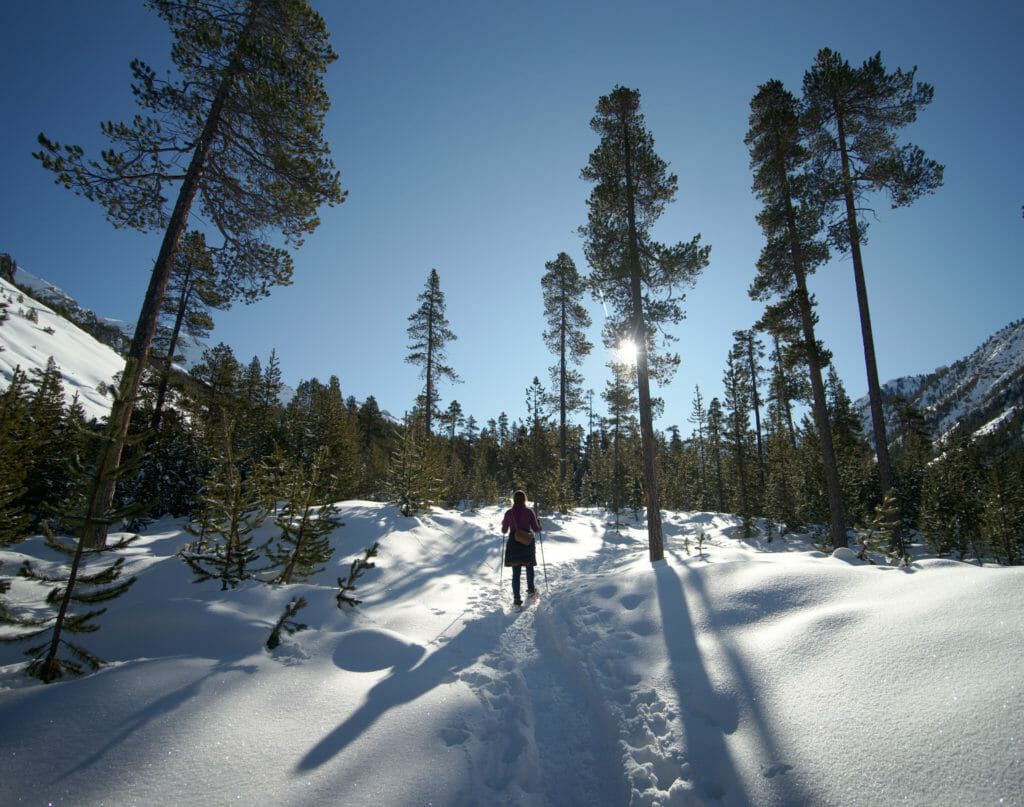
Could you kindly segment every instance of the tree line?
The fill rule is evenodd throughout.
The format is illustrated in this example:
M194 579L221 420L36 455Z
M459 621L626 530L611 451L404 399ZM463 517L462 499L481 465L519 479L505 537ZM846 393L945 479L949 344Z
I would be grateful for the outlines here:
M319 225L318 208L346 199L322 129L329 103L322 76L335 58L323 20L305 0L148 0L171 30L176 76L161 77L142 61L132 62L133 92L142 112L131 121L101 125L110 146L96 159L40 134L37 157L58 183L103 206L112 224L163 234L124 370L111 388L112 409L104 424L83 424L80 409L58 403L55 367L32 379L18 374L1 399L0 444L11 461L0 472L0 527L7 542L47 525L77 535L70 575L60 589L61 615L75 596L79 560L107 548L108 527L165 513L189 517L196 539L182 557L196 572L234 586L268 555L281 576L300 574L287 559L304 550L309 569L320 563L318 523L331 525L330 503L359 497L394 501L408 515L432 504L468 508L500 501L515 487L527 486L542 509L592 505L645 514L651 561L664 557L660 510L708 508L738 513L748 535L765 518L770 537L807 525L828 525L822 545L846 546L850 525L864 526L896 556L905 554L905 531L918 529L936 550L1020 562L1020 440L993 454L991 442L954 436L936 445L911 407L898 407L900 427L894 436L886 430L864 274L865 212L870 195L885 192L894 206L906 205L941 186L943 167L897 135L934 96L913 70L887 72L878 54L857 67L824 48L806 73L799 99L774 80L756 89L746 138L765 240L749 295L766 303L763 319L737 336L723 363L724 396L708 401L695 389L689 437L653 428L664 407L651 385L668 383L681 358L671 348L687 290L709 264L710 248L696 235L668 245L653 239L651 229L678 193L678 179L655 151L636 90L618 86L598 100L590 126L600 140L579 175L592 186L580 235L590 272L582 277L565 251L546 264L542 284L546 343L555 355L550 388L537 377L524 392L527 417L513 422L503 413L481 425L454 401L442 409L438 385L459 380L444 351L455 335L448 324L438 272L432 269L409 323L409 362L419 368L425 388L400 422L384 417L372 397L360 403L343 396L339 379L303 381L290 401L281 401L281 372L274 355L242 365L227 345L216 345L186 377L173 370L180 334L208 335L213 311L261 298L292 278L291 253ZM814 330L818 318L807 280L834 250L852 255L873 427L867 438ZM585 293L598 297L611 310L601 335L607 345L636 358L614 361L601 415L576 366L590 350ZM251 544L253 514L269 514L283 501L289 514L277 549ZM42 667L52 672L60 636L57 628ZM297 602L280 624L292 624Z

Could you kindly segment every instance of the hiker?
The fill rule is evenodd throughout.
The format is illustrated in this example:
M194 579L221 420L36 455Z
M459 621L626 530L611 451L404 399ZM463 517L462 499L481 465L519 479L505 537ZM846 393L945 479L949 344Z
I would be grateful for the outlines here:
M534 583L534 568L536 564L536 544L533 534L542 532L535 511L526 506L526 493L518 489L513 496L513 506L505 513L501 528L503 534L510 532L506 543L504 565L513 567L512 586L515 606L522 606L521 591L521 569L526 566L527 594L534 597L537 593Z

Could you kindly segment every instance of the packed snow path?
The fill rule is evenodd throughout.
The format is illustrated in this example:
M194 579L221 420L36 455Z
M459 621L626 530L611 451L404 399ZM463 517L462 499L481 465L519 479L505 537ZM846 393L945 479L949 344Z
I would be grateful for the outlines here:
M45 686L24 677L20 646L0 645L0 776L3 804L106 805L415 805L686 806L1024 804L1024 703L1019 663L1024 649L1024 572L921 557L908 569L868 565L845 550L828 557L803 540L740 540L732 518L702 513L665 515L666 561L651 565L642 524L615 529L597 510L544 518L538 603L512 613L509 572L500 568L500 507L467 514L438 510L409 519L380 503L345 502L332 565L308 584L280 587L249 583L225 593L215 581L197 584L175 553L189 538L176 520L154 523L124 556L139 582L111 606L85 644L110 663L98 673ZM335 580L373 541L381 542L377 566L360 580L358 610L339 612L334 603ZM298 617L310 626L270 653L262 645L285 604L299 594L310 602ZM39 538L0 551L6 575L27 558L44 570L57 560ZM14 607L40 609L44 590L16 577L5 599Z

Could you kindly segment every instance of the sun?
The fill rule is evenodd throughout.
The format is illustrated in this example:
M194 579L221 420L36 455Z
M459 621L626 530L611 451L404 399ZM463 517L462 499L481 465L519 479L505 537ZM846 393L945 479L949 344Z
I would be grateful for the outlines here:
M632 365L636 364L638 352L637 345L631 340L625 340L619 343L615 351L615 360L621 364Z

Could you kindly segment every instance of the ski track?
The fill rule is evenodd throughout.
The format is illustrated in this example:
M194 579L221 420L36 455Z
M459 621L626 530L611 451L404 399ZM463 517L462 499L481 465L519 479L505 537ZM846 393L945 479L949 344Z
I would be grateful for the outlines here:
M474 724L461 723L441 733L447 745L460 744L477 779L462 796L468 802L530 806L584 804L593 807L642 807L748 803L744 794L734 788L737 773L716 759L725 745L725 735L735 732L738 717L735 705L708 703L708 691L679 691L674 687L639 686L643 679L633 668L629 643L644 640L642 627L608 647L601 646L609 624L640 605L638 596L621 592L613 582L588 592L587 598L558 590L557 581L583 571L592 579L601 579L602 562L595 558L548 567L557 589L519 612L507 608L508 593L500 592L506 620L490 651L459 675L482 705ZM470 612L493 612L494 586L481 583L470 601Z

